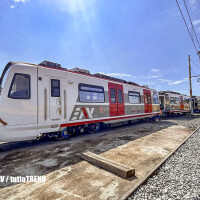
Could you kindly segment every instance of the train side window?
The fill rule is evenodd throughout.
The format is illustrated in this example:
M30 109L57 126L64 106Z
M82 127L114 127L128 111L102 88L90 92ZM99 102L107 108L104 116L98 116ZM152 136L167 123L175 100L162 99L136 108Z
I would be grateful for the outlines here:
M112 103L116 103L116 97L115 90L116 89L112 88L110 90L111 101Z
M118 91L118 101L119 103L123 103L123 101L122 90L120 88Z
M153 94L153 102L154 104L158 104L158 96L157 92L154 91Z
M170 104L174 104L174 98L172 97L170 97Z
M184 101L185 104L189 104L189 99L185 98Z
M85 84L79 84L79 98L80 102L90 102L103 103L105 101L104 98L104 88L100 86L91 85Z
M148 102L148 95L146 94L144 94L144 101L146 105Z
M153 103L151 101L151 94L148 94L148 104L149 104Z
M178 104L180 103L180 99L179 98L175 98L175 103Z
M60 80L52 79L51 80L51 97L60 97Z
M11 84L8 95L9 98L18 99L30 99L31 95L30 94L30 75L27 74L15 73L12 81Z
M139 92L135 92L129 91L128 94L129 98L129 102L135 104L141 103L140 93Z

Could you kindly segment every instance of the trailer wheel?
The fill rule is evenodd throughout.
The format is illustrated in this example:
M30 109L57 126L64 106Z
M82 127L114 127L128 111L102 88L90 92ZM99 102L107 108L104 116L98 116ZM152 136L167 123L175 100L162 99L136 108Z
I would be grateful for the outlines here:
M88 124L87 129L88 132L90 133L94 133L99 132L100 128L100 124L98 123L91 123L93 124Z

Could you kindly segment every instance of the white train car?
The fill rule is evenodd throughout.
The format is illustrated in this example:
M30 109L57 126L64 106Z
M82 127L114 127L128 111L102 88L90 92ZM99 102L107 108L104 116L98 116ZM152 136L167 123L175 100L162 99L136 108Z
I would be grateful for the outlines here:
M163 113L169 115L167 114L180 113L184 113L191 112L191 106L190 97L186 95L183 95L179 93L170 91L160 91L159 94L160 108Z
M0 81L1 88L0 103L0 141L12 141L31 140L44 135L60 137L66 138L70 134L86 129L90 132L95 132L99 130L102 123L114 123L128 121L135 119L146 118L159 114L160 108L158 100L158 93L154 90L139 86L133 83L128 83L119 79L115 79L111 77L104 77L100 74L92 75L86 70L81 71L77 69L69 70L60 67L60 65L52 62L44 61L39 65L16 62L9 62L4 69Z

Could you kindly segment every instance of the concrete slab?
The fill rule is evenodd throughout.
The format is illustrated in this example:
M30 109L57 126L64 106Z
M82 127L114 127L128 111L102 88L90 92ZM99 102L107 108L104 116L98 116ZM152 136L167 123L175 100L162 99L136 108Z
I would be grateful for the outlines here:
M102 200L109 199L113 200L118 199L131 189L135 185L146 175L160 162L176 148L190 133L189 129L182 126L175 125L162 129L144 137L125 143L100 154L102 156L120 163L135 168L135 176L130 178L126 179L94 166L84 161L79 162L48 174L46 174L46 183L27 183L19 184L4 188L0 190L0 199L44 199L52 200L57 199L68 199L72 200L74 199L89 200L98 199ZM116 140L113 136L113 142Z

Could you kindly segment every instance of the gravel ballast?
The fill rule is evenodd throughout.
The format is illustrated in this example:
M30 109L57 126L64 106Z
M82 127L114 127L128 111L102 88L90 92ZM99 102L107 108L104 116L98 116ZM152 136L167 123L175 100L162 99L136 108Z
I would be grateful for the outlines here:
M200 128L169 158L166 161L144 185L140 186L132 196L127 199L129 200L183 200L187 199L192 200L200 200ZM172 121L182 125L186 126L191 129L195 129L196 127L200 125L200 119L189 119L180 117L179 119L170 119L165 121Z

